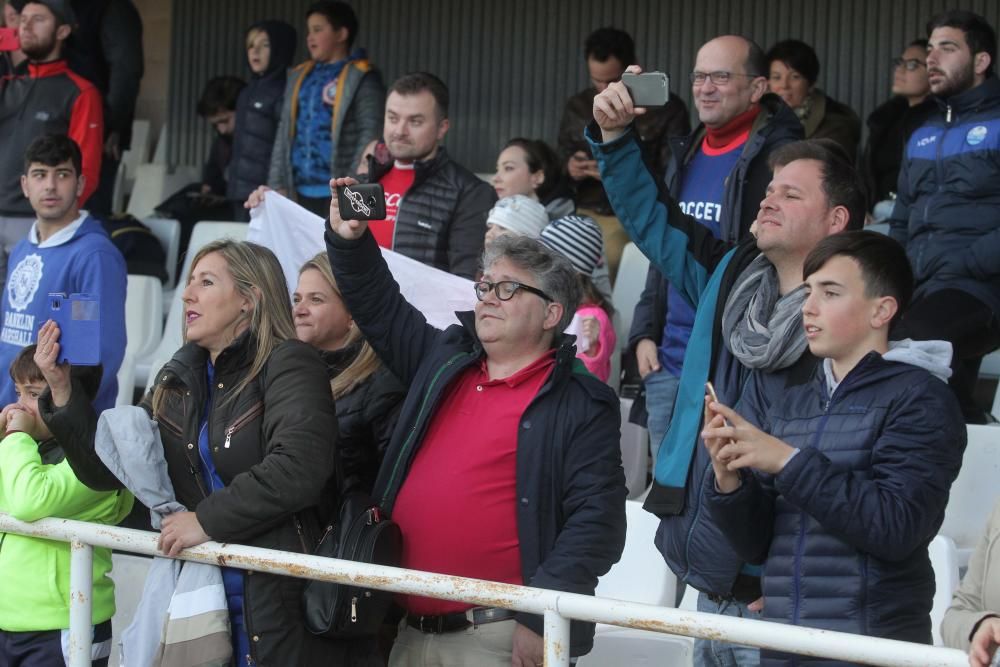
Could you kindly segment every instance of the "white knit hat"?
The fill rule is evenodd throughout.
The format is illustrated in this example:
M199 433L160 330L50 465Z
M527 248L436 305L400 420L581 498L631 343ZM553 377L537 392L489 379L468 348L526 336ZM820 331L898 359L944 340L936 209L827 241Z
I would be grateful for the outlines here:
M549 218L545 208L538 202L524 195L514 195L500 199L489 213L486 223L497 225L517 234L537 240L543 228L549 223Z
M544 228L538 241L567 258L577 271L590 276L601 260L603 251L603 236L600 228L591 218L574 215L569 215L554 221Z

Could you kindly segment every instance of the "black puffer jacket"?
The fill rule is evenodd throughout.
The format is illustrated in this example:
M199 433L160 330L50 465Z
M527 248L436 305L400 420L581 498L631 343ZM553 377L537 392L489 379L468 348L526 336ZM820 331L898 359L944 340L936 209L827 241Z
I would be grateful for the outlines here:
M918 298L945 288L962 290L982 301L996 312L1000 312L1000 79L991 76L982 84L946 99L935 99L938 107L926 123L911 134L900 173L898 195L890 221L891 236L905 246L913 268Z
M286 82L286 71L292 64L297 38L296 30L290 25L280 21L268 20L253 25L248 31L261 30L267 33L271 50L269 66L263 74L252 76L249 83L240 93L237 101L235 129L228 176L227 199L235 201L244 201L254 189L267 183L269 167L276 134L280 120Z
M381 462L388 446L407 390L387 368L382 366L351 391L335 400L339 430L336 470L341 494L345 495L355 491L372 492ZM328 376L332 380L347 368L359 354L361 341L344 349L331 352L322 350L320 354L327 366Z
M214 464L226 486L207 496L202 480L198 442L200 426L206 405L206 351L191 343L182 347L157 375L157 386L164 388L164 401L156 415L169 473L178 501L195 512L205 532L215 540L309 554L319 535L321 513L317 506L333 470L336 418L328 381L316 351L299 341L284 341L274 350L261 374L234 397L230 393L246 375L252 362L253 339L245 334L217 357L208 428ZM310 635L301 621L300 600L305 580L258 573L244 577L245 621L257 667L329 664L339 645ZM103 465L93 449L97 416L76 385L68 405L55 410L47 393L39 400L43 419L65 450L66 457L78 478L96 491L120 488L121 484ZM152 414L152 391L142 403Z
M906 143L913 131L924 123L935 107L930 99L911 107L905 97L895 96L877 108L868 116L867 123L869 130L869 135L860 165L867 188L869 209L879 202L894 197L897 190L898 177Z
M497 199L495 192L491 186L451 159L444 147L439 147L436 156L429 160L416 162L414 182L399 204L393 241L393 250L423 263L457 275L473 279L478 269L484 242L487 215ZM393 163L391 156L382 160L372 154L369 158L368 182L377 182L389 171ZM383 150L376 150L377 155L388 154Z

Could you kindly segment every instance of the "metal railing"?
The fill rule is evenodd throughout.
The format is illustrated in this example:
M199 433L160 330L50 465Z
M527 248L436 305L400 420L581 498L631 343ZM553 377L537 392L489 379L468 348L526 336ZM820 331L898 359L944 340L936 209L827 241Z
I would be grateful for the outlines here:
M309 579L351 584L401 593L433 597L544 615L545 666L562 667L569 665L570 619L580 620L664 633L720 640L774 650L888 667L965 667L968 657L961 651L897 641L643 604L562 592L238 545L210 542L183 551L179 559ZM157 545L158 533L52 518L26 523L0 513L0 531L69 542L71 546L69 667L90 667L91 633L92 566L94 546L160 557Z

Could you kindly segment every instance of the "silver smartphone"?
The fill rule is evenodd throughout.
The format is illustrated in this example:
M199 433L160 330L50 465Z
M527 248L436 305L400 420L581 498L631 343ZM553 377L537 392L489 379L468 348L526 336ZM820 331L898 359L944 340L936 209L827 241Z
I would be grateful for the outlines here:
M634 106L645 107L664 106L669 100L669 79L667 74L663 72L646 72L639 74L626 73L622 75L621 80L628 90Z

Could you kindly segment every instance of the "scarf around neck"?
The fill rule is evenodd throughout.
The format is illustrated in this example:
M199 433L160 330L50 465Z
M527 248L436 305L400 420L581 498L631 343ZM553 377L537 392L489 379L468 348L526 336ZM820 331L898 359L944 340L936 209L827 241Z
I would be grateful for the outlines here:
M744 366L769 372L788 367L800 358L807 346L802 320L801 310L805 297L804 285L799 287L784 296L780 296L777 272L773 264L760 254L741 274L726 302L722 318L724 340L728 349Z

